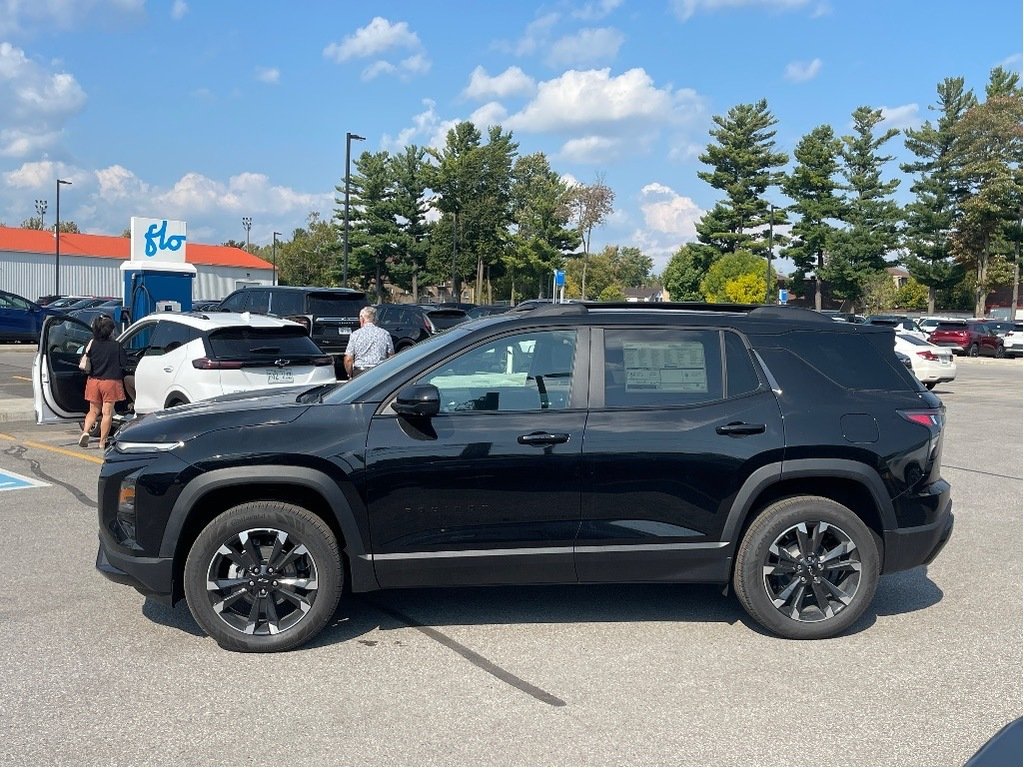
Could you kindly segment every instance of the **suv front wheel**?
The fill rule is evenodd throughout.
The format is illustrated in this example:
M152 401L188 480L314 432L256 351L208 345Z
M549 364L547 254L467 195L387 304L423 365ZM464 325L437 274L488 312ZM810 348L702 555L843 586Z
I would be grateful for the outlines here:
M858 620L873 599L879 576L879 555L873 534L858 516L845 506L824 497L800 496L785 499L770 505L762 511L747 530L737 553L734 583L738 598L750 616L771 632L789 639L820 639L838 635Z
M189 607L198 624L226 650L249 652L272 652L295 648L319 632L331 618L339 601L343 577L337 541L329 528L321 519L299 506L273 501L256 501L233 507L215 518L199 535L186 558L183 586Z

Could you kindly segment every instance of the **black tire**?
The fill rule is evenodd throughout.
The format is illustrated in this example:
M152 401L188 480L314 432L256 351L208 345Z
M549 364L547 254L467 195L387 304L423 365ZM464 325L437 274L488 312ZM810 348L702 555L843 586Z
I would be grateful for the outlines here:
M1005 346L998 346L995 352L995 357L1000 360L1006 356Z
M255 501L236 506L219 515L199 534L186 559L184 578L185 598L196 621L223 649L244 652L276 652L298 647L322 630L336 610L344 582L338 543L326 523L304 508L276 501Z
M970 345L968 352L968 356L973 357L978 357L980 352L979 346L976 342Z
M928 390L932 390L936 386L936 382L927 382L926 384L925 382L925 386Z
M800 496L780 500L765 508L749 527L738 549L734 577L734 586L739 600L751 617L767 630L784 638L806 640L832 637L844 631L860 618L872 601L877 585L880 570L878 547L871 531L850 509L832 500L815 496Z
M180 397L175 397L169 400L165 406L165 408L169 408L174 407L181 405L188 404L189 401L187 399Z

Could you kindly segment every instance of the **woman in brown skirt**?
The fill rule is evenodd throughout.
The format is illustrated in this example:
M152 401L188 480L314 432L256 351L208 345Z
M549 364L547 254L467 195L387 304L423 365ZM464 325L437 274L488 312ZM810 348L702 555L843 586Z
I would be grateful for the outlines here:
M100 315L92 323L93 338L89 343L86 353L91 363L91 367L85 389L85 398L89 403L90 409L84 423L84 430L79 440L80 447L88 447L89 433L100 418L100 448L106 447L116 403L126 399L123 381L123 372L127 362L125 353L119 342L112 336L115 326L113 319L107 315Z

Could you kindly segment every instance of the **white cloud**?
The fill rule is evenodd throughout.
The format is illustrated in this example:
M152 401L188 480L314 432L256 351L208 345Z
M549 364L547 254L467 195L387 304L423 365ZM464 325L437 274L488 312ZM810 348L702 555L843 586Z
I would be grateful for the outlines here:
M64 30L75 28L85 21L90 21L109 16L141 15L144 11L145 0L0 0L0 35L5 35L21 33L33 28L46 28L48 32L54 27Z
M822 66L822 62L820 58L816 58L808 62L796 61L790 62L785 69L784 78L792 82L803 82L811 80L819 74Z
M535 81L527 75L518 67L510 67L500 74L493 77L489 76L483 66L477 66L470 75L470 82L464 90L462 95L467 98L481 100L491 98L504 98L520 95L529 95L533 93L536 87Z
M585 20L597 20L605 17L612 12L622 4L622 0L592 0L591 2L587 2L581 7L573 11L572 15L577 18Z
M743 8L757 6L776 11L787 11L807 7L813 0L672 0L672 6L676 16L681 21L686 21L699 12L712 12L724 9ZM820 5L815 11L816 16L820 9Z
M644 226L634 232L631 239L642 251L655 261L654 271L657 275L664 269L672 255L682 243L696 240L696 225L704 212L691 198L681 195L666 185L656 182L645 185L641 190L639 205L644 218Z
M43 191L50 186L58 176L65 178L71 174L66 173L68 166L63 166L49 160L23 163L19 168L3 174L5 184L12 188Z
M558 155L558 159L578 163L595 163L606 162L611 157L618 154L621 146L621 140L592 135L571 139L564 143Z
M895 107L880 107L883 119L878 125L879 130L886 130L893 128L900 130L907 128L918 127L921 123L918 104L912 103Z
M426 74L430 70L432 63L427 57L422 54L414 54L414 55L402 60L399 65L399 70L405 75L417 75Z
M185 0L174 0L171 10L171 16L175 21L180 20L189 12L189 7Z
M355 58L371 58L396 48L417 50L421 47L418 35L410 30L406 22L393 23L381 17L375 17L367 26L359 29L352 35L348 36L338 43L330 43L323 51L324 56L339 63Z
M54 146L59 140L66 122L83 108L86 102L86 95L72 74L64 72L50 72L34 61L27 58L22 50L4 41L0 46L0 104L5 105L0 111L0 156L24 157Z
M552 12L538 18L529 24L520 38L516 42L499 41L494 44L495 48L500 51L522 57L532 55L548 46L551 35L551 30L561 17L558 13Z
M619 30L609 27L583 29L573 35L562 37L551 45L549 52L545 59L546 63L553 68L594 65L614 60L625 39Z
M256 70L256 79L263 83L275 85L280 82L280 71L276 68L268 68L258 67Z
M1003 68L1020 70L1022 61L1022 54L1020 52L1008 56L998 63Z
M149 187L132 172L120 165L114 165L94 172L98 185L98 197L105 201L110 202L127 199L139 200L148 193Z
M610 129L627 136L639 124L653 125L690 119L702 109L701 100L691 89L656 88L649 75L641 68L631 69L614 78L607 68L599 70L569 70L557 78L539 84L535 99L520 112L510 117L506 127L527 132L578 131L582 126L596 133L598 126L604 126L603 134Z
M507 116L507 111L499 102L490 102L480 107L470 115L469 120L483 132L490 126L502 124Z

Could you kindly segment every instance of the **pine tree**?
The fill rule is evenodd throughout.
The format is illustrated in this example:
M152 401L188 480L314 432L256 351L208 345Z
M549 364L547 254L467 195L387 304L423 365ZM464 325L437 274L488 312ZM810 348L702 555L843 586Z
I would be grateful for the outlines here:
M854 135L843 136L841 172L847 183L842 217L846 227L835 235L832 253L823 270L823 275L830 283L834 294L849 301L856 301L861 297L866 280L887 266L886 256L895 251L898 245L897 229L900 219L900 209L891 196L899 184L899 178L883 182L882 175L885 166L894 157L881 154L882 147L899 133L896 129L889 129L876 137L875 128L883 119L881 110L863 106L853 111Z
M835 177L839 170L839 156L842 146L829 125L819 125L800 140L794 152L796 164L791 174L783 178L782 189L795 203L787 209L798 217L792 228L791 244L783 253L795 263L797 281L802 281L808 273L813 272L815 285L815 307L820 310L822 306L822 278L827 252L834 238L836 228L829 222L841 218L842 202L836 193L837 185Z
M788 160L786 153L774 151L775 146L773 126L778 123L768 108L767 101L763 99L754 104L741 104L730 109L726 117L713 116L717 127L709 133L718 142L709 144L699 160L714 170L698 172L698 177L726 194L726 199L716 204L697 225L698 242L715 249L719 255L742 249L767 255L766 228L771 217L774 225L786 223L781 210L772 211L764 195L768 188L780 184L781 172L772 170L784 166Z
M396 284L412 293L414 302L419 302L420 279L426 264L427 242L429 227L426 217L428 206L426 199L427 181L426 150L414 145L405 146L404 152L391 158L391 173L394 185L394 210L399 229L395 261L389 272Z
M389 262L398 255L399 229L395 218L394 185L389 152L383 151L377 153L363 152L356 161L356 172L350 179L349 231L350 256L350 278L366 289L373 284L378 302L384 300L384 283L388 277ZM343 210L336 209L335 220L343 218Z
M904 244L908 252L904 260L908 270L915 280L928 288L928 313L934 313L937 293L958 283L963 277L963 268L952 259L949 239L961 197L957 188L957 176L952 149L956 134L954 130L965 113L978 103L972 91L964 89L964 78L945 78L937 87L938 103L930 108L940 113L935 125L927 120L920 128L905 130L905 146L919 159L899 165L903 172L918 175L910 188L916 198L905 208Z

